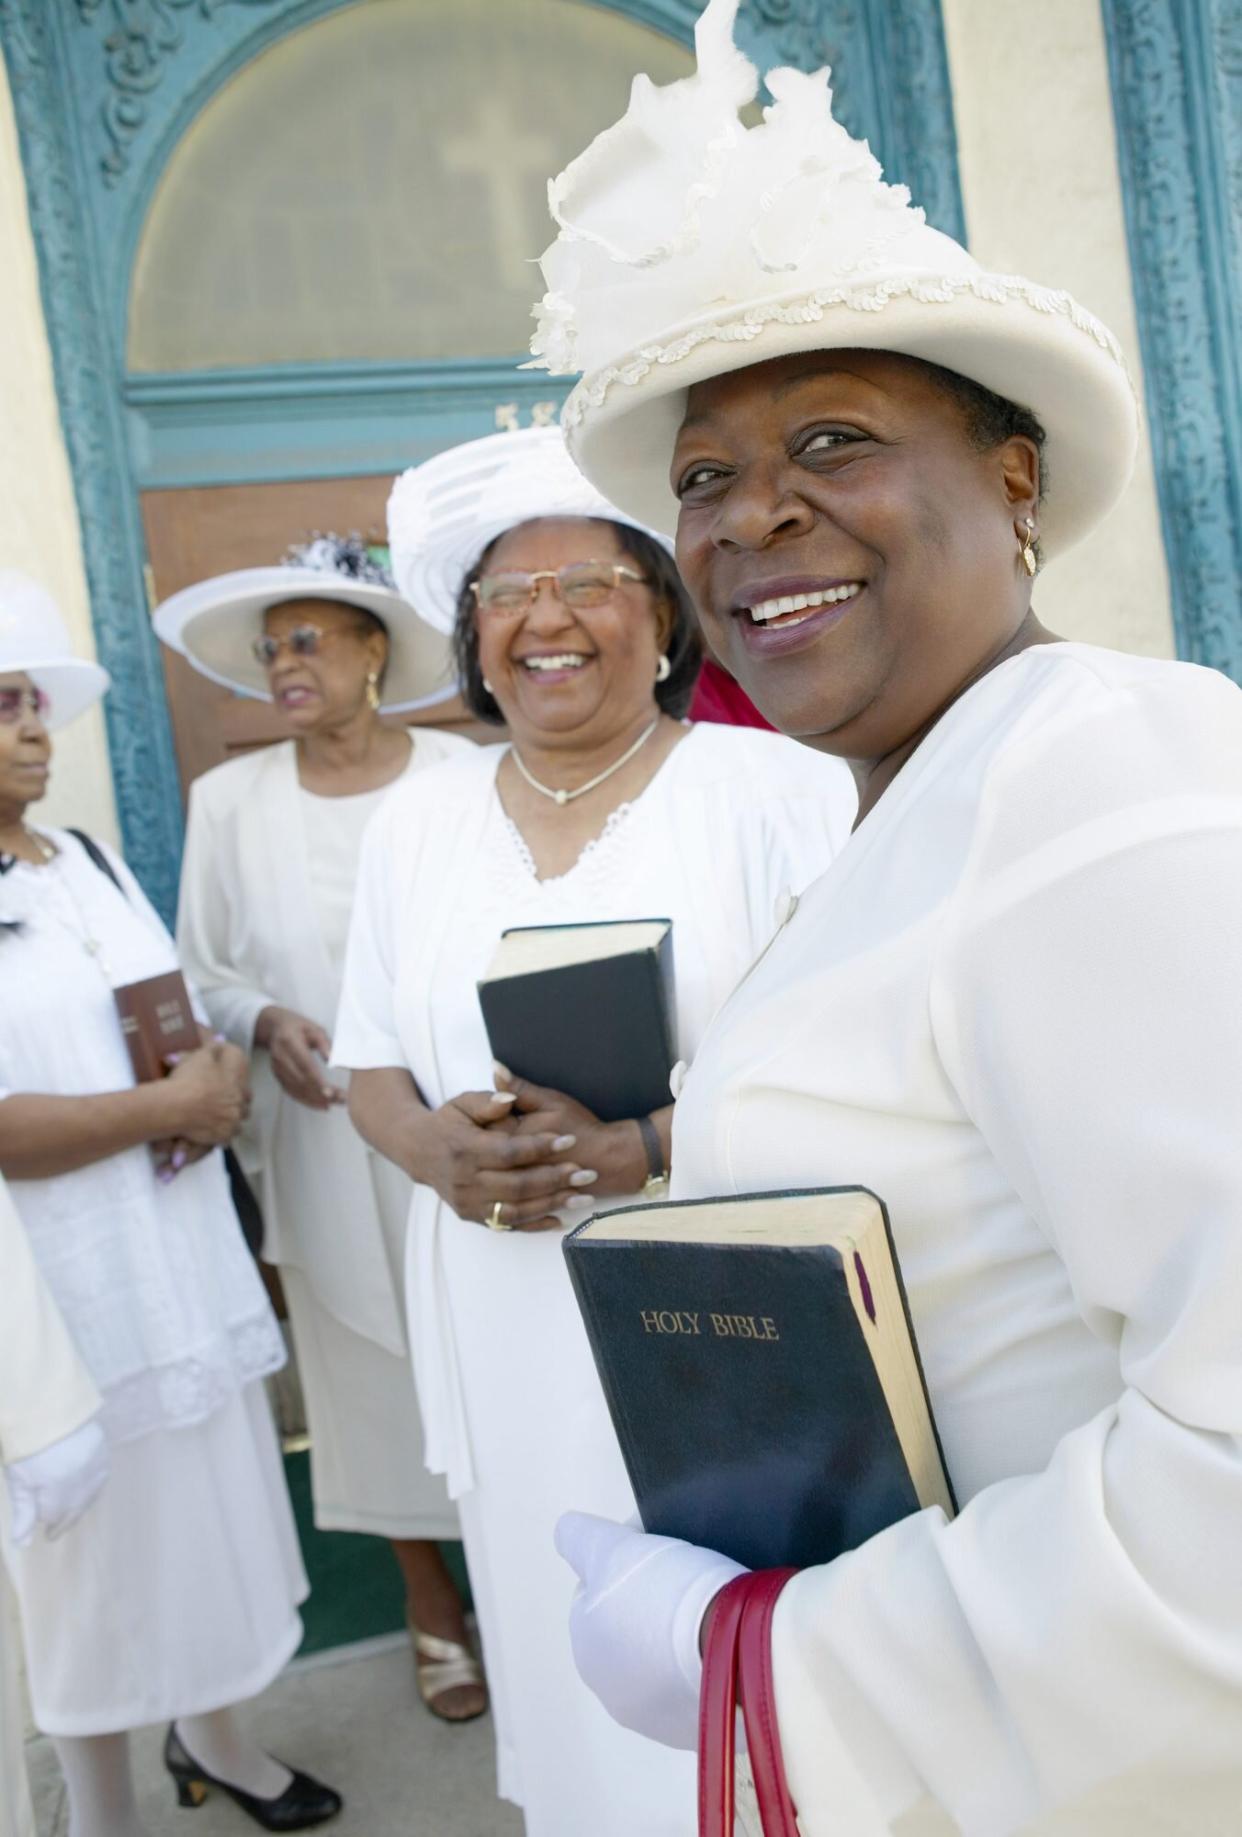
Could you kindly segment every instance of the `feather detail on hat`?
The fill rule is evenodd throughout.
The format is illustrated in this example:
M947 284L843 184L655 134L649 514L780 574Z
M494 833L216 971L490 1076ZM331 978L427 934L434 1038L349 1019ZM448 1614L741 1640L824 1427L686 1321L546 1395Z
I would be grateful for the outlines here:
M549 204L560 234L540 259L547 290L536 308L532 368L584 373L561 413L574 458L605 495L646 526L672 529L677 513L666 473L687 387L727 371L798 351L860 347L898 352L950 368L1031 409L1046 426L1053 491L1043 509L1043 533L1050 553L1077 538L1115 499L1129 474L1137 440L1137 407L1119 347L1105 326L1067 293L1011 275L989 273L962 245L930 226L904 186L887 184L871 150L833 118L828 72L775 68L765 78L772 100L757 126L744 126L738 112L759 94L759 72L732 42L738 0L710 0L696 26L697 72L662 88L636 77L625 117L601 133L549 186Z

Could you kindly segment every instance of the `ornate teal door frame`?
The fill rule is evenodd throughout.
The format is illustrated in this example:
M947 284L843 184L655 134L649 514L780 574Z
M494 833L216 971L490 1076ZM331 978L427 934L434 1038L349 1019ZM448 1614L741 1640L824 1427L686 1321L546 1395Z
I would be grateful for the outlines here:
M1131 264L1145 374L1146 396L1179 654L1226 671L1242 684L1242 233L1242 6L1235 0L1102 0Z
M552 393L546 381L511 374L504 358L471 366L336 365L125 379L124 350L131 267L149 202L174 146L203 106L237 70L283 36L356 0L55 0L0 0L0 35L15 105L62 421L75 485L97 645L115 683L107 705L109 747L126 854L165 915L174 908L181 836L178 784L159 662L145 607L144 552L137 497L140 484L202 483L274 475L296 429L305 475L372 469L418 455L396 432L401 404L440 399L467 435L490 425L501 379L504 399L529 404ZM963 231L952 108L939 0L744 0L739 35L760 64L834 65L838 109L855 132L866 133L892 176L904 180L942 228ZM618 12L688 44L701 0L580 0ZM345 378L372 416L349 429Z

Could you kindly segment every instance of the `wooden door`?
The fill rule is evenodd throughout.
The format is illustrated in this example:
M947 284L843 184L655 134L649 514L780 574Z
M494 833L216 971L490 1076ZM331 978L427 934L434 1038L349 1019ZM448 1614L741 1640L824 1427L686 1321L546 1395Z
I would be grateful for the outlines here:
M152 606L180 589L217 573L277 563L291 544L304 541L316 531L357 532L370 541L384 542L385 510L392 475L146 491L140 495L150 570L149 587ZM232 755L285 737L283 723L269 704L235 694L196 673L183 657L163 648L164 670L183 795L194 778ZM412 725L431 725L482 740L496 740L501 734L471 717L458 696L433 708L394 718Z

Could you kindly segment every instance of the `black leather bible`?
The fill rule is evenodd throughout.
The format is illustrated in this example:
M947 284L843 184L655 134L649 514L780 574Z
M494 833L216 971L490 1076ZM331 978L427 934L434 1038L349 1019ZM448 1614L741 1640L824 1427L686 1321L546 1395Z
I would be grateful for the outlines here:
M883 1204L866 1189L855 1187L621 1208L591 1219L565 1239L566 1260L645 1529L718 1549L751 1568L822 1564L925 1505L955 1511Z
M603 1120L611 1122L648 1114L670 1103L669 1076L674 1061L674 979L671 922L664 918L561 926L516 928L505 931L485 978L477 988L493 1056L513 1073L577 1099Z

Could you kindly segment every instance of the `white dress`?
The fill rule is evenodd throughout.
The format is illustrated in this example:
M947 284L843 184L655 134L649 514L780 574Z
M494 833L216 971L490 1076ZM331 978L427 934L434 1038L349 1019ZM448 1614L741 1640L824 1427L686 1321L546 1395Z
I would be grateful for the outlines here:
M112 1444L112 1477L91 1511L60 1539L13 1550L0 1513L0 1544L18 1597L36 1721L52 1735L100 1734L222 1706L265 1688L297 1647L306 1583L261 1380L284 1361L279 1332L236 1222L221 1155L210 1155L162 1189L146 1146L47 1180L12 1181L9 1189L43 1277L104 1403L101 1420ZM177 967L173 943L123 864L112 858L121 893L66 832L50 831L60 854L46 867L16 863L0 877L0 917L21 927L0 932L0 1100L17 1091L69 1096L121 1090L133 1082L111 988Z
M804 1837L842 1837L843 1744L886 1822L933 1801L967 1837L1030 1831L1111 1837L1235 1832L1242 1800L1242 694L1216 673L1065 644L1032 649L996 668L945 714L700 1043L675 1114L673 1172L678 1197L861 1182L886 1200L960 1516L924 1511L790 1586L776 1611L774 1650L779 1718Z
M101 1401L39 1273L17 1213L0 1178L0 1463L6 1465L41 1451L73 1433L97 1413ZM34 1837L34 1819L26 1783L23 1745L25 1718L8 1584L0 1566L0 1837Z
M844 769L769 733L699 726L678 745L639 799L618 813L567 875L541 883L495 792L498 747L414 781L389 801L366 835L335 1054L350 1067L409 1066L428 1104L492 1086L491 1059L475 987L505 926L653 916L672 917L680 1050L690 1055L715 1009L772 932L777 899L817 875L847 834L856 796ZM497 1235L456 1217L428 1187L414 1196L408 1267L412 1337L431 1460L458 1499L496 1718L500 1792L524 1806L529 1837L689 1837L695 1825L693 1759L651 1746L617 1727L576 1677L566 1631L574 1578L551 1545L555 1519L571 1506L623 1518L635 1508L561 1255L560 1233Z
M315 1520L320 1529L371 1533L396 1538L457 1538L457 1518L442 1481L427 1472L407 1340L402 1273L410 1188L402 1173L365 1147L342 1108L318 1113L294 1102L277 1085L266 1051L251 1056L256 1102L240 1153L265 1215L264 1256L281 1270L308 1416ZM363 829L395 786L337 799L308 793L298 783L296 744L291 741L225 763L192 786L178 925L178 947L215 1026L249 1051L258 1013L272 1003L306 1014L330 1031L335 1016ZM419 729L399 785L425 769L475 749L459 736Z

